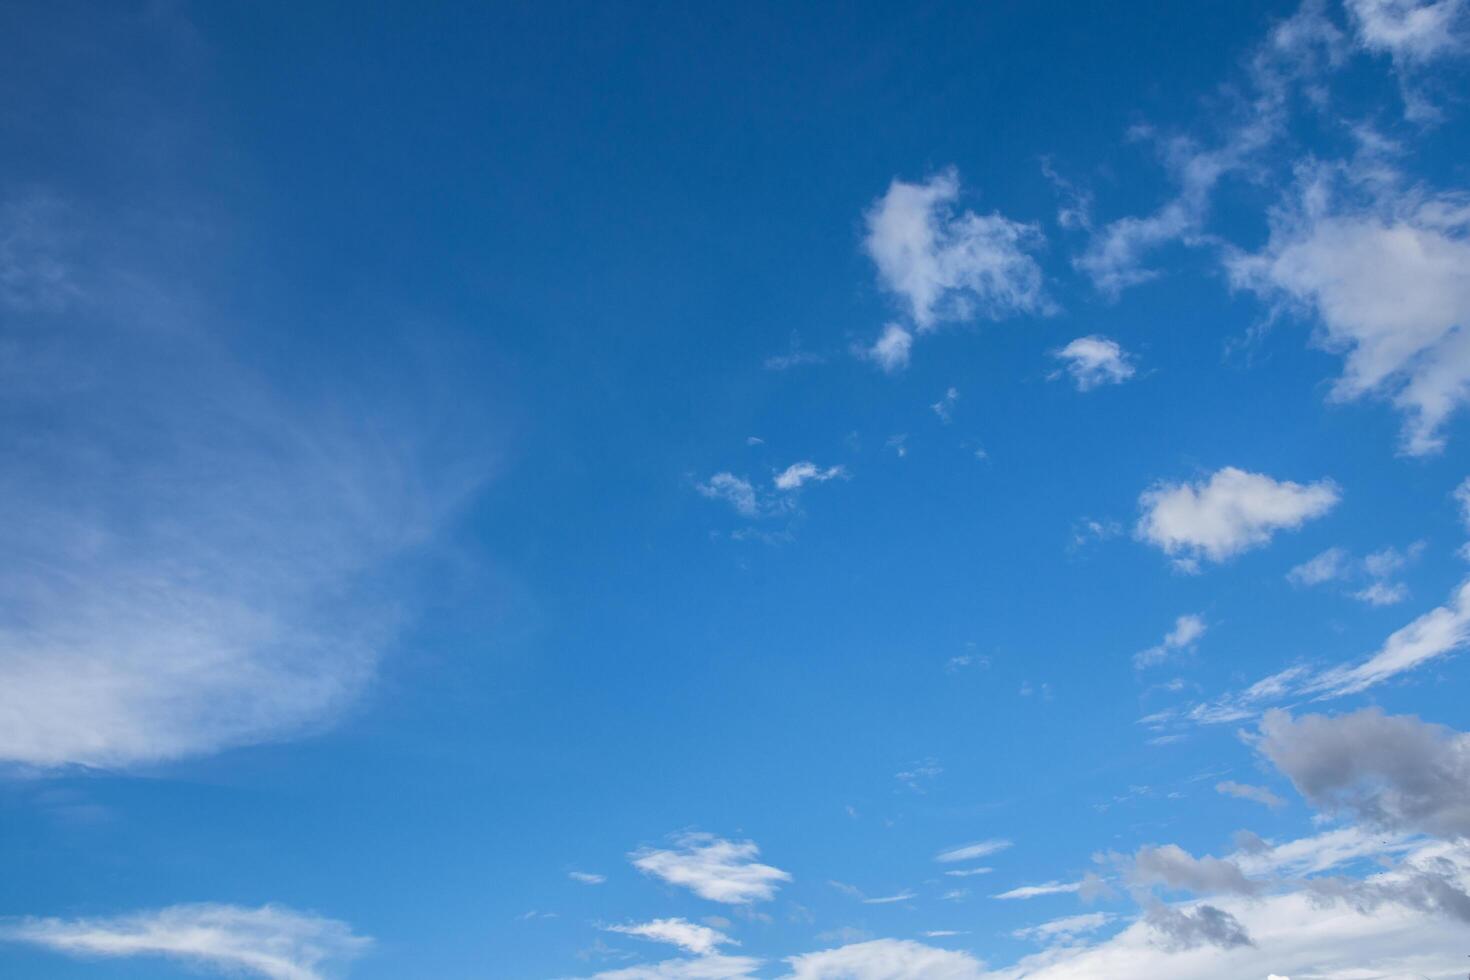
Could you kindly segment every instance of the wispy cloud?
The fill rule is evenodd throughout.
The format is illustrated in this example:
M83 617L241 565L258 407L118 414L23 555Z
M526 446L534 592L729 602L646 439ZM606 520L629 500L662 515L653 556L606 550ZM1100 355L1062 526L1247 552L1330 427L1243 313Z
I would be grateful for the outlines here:
M1083 888L1083 882L1063 882L1053 881L1042 884L1022 886L994 895L994 898L1007 900L1028 899L1052 895L1077 893Z
M1013 846L1013 842L1007 839L999 838L994 838L943 850L935 856L935 861L941 863L955 863L987 856L1007 849Z
M324 980L326 967L359 956L371 944L369 939L355 935L345 923L270 905L255 909L224 905L184 905L114 917L78 919L30 918L0 922L0 940L38 945L67 955L108 958L150 956L170 958L231 973L264 977L270 980Z
M679 946L696 955L704 955L716 952L719 947L725 945L739 945L727 935L710 927L690 922L682 918L654 919L645 923L605 926L607 931Z

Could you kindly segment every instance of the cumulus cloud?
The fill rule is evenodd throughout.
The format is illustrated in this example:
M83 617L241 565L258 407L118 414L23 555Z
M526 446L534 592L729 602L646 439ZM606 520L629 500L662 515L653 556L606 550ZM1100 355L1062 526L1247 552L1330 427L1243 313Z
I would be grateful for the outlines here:
M1133 858L1130 873L1133 881L1145 886L1161 885L1172 890L1185 890L1201 894L1228 893L1247 895L1256 894L1261 888L1260 883L1247 878L1239 866L1231 860L1208 856L1197 858L1172 843L1161 846L1147 846L1140 849Z
M1294 195L1272 211L1268 243L1257 253L1231 256L1226 263L1234 284L1313 316L1320 327L1319 344L1343 357L1343 370L1332 391L1333 398L1344 401L1371 395L1389 398L1405 415L1400 449L1408 455L1426 455L1443 449L1443 425L1470 396L1470 198L1403 187L1390 163L1374 161L1304 168Z
M42 946L67 955L108 958L147 956L177 959L195 966L277 980L323 980L327 966L349 960L365 951L371 940L354 935L345 923L270 905L252 909L226 905L184 905L114 917L77 919L30 918L0 922L0 940Z
M1234 947L1254 945L1248 934L1236 916L1213 905L1204 904L1183 908L1158 904L1147 910L1144 920L1159 936L1163 947L1170 952L1178 952L1206 945L1227 949Z
M895 179L886 192L866 213L867 233L864 247L876 265L881 283L902 299L919 331L929 330L942 320L966 320L981 316L996 319L1016 313L1044 312L1049 306L1043 291L1041 269L1030 253L1043 242L1036 226L1012 221L999 214L980 215L957 208L961 184L952 168L917 184Z
M703 833L686 833L675 836L673 849L644 848L629 854L633 865L645 873L690 890L703 899L728 904L743 905L770 900L781 883L792 880L788 872L756 862L760 848L752 841L731 841Z
M1052 352L1052 356L1063 362L1063 368L1071 377L1078 391L1086 392L1103 385L1120 384L1134 376L1136 370L1130 359L1117 342L1101 336L1091 335L1075 339L1063 347Z
M739 945L733 939L718 930L675 917L675 918L656 919L649 922L625 925L613 925L605 927L607 931L679 946L691 953L702 956L713 953L722 945Z
M1341 497L1335 484L1328 479L1305 485L1225 466L1206 480L1194 483L1160 483L1139 496L1143 513L1136 527L1136 535L1192 569L1202 559L1219 563L1249 549L1265 545L1277 531L1295 528L1330 511Z
M1391 830L1413 830L1448 838L1470 837L1470 735L1408 716L1388 716L1375 707L1343 716L1305 715L1294 719L1283 710L1268 711L1262 721L1256 746L1316 808L1333 813L1346 813L1373 826Z
M1173 628L1159 644L1134 654L1133 663L1136 668L1142 668L1163 663L1174 652L1191 649L1207 630L1207 625L1198 614L1186 614L1178 617Z

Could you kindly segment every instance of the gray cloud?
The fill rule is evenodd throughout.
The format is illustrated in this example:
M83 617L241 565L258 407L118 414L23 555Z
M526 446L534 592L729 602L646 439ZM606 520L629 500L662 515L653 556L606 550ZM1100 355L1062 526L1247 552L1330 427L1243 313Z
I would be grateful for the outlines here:
M1337 716L1307 715L1294 719L1284 710L1269 710L1261 722L1257 747L1314 806L1330 813L1347 813L1374 826L1391 830L1419 831L1446 838L1470 837L1470 736L1411 716L1388 716L1375 707Z
M1152 906L1146 911L1144 920L1160 937L1162 946L1173 953L1209 944L1225 949L1255 945L1241 923L1232 914L1212 905L1204 904L1191 908L1171 907L1160 903Z

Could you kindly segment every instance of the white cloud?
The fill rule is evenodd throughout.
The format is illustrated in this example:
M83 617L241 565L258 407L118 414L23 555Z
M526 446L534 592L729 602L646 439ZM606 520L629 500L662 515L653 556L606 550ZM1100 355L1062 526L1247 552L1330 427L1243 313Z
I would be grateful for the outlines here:
M893 904L912 900L916 897L916 893L906 890L893 895L861 899L864 904L880 905L881 904Z
M1470 642L1470 580L1460 585L1449 603L1431 610L1390 635L1381 649L1365 661L1352 667L1342 666L1324 671L1302 687L1303 691L1324 696L1338 696L1359 692L1434 659L1463 648Z
M735 511L742 516L754 518L760 514L760 506L755 489L748 479L726 472L713 474L707 481L696 485L696 490L705 497L728 502Z
M824 482L838 478L844 478L848 475L845 467L838 465L822 468L809 461L801 461L791 465L774 477L774 485L778 490L787 491L797 490L807 482Z
M1042 244L1042 235L1034 225L1018 223L995 213L983 216L956 208L961 186L952 168L916 185L895 179L883 197L867 211L866 250L877 266L881 283L903 299L919 331L928 330L942 320L968 320L980 315L996 319L1016 313L1044 312L1050 307L1043 293L1041 269L1029 252Z
M1058 918L1032 926L1014 930L1011 935L1016 938L1045 943L1060 940L1069 940L1077 936L1096 931L1111 921L1115 917L1107 913L1097 912Z
M1341 497L1336 486L1328 479L1305 485L1225 466L1206 481L1190 484L1159 484L1139 496L1143 514L1136 528L1137 536L1186 563L1197 563L1201 558L1220 563L1243 551L1266 544L1277 530L1292 529L1331 510Z
M1285 805L1285 801L1264 787L1240 783L1233 781L1223 781L1216 784L1215 788L1218 793L1259 803L1274 809Z
M913 337L911 333L898 324L891 323L886 325L881 335L870 347L861 349L859 354L876 364L886 373L895 373L906 368L910 362Z
M1260 253L1230 257L1226 264L1234 284L1311 313L1321 326L1320 345L1344 357L1344 368L1332 391L1336 400L1353 400L1370 394L1389 398L1405 414L1401 450L1409 455L1426 455L1444 448L1443 425L1470 396L1470 198L1400 187L1397 173L1388 162L1374 161L1343 166L1304 168L1294 199L1272 211L1270 239Z
M1171 653L1192 648L1207 630L1207 625L1198 614L1186 614L1177 617L1174 628L1163 638L1161 643L1135 654L1133 660L1134 668L1142 668L1165 662Z
M1210 724L1230 723L1259 716L1268 706L1288 698L1310 696L1322 700L1357 693L1470 645L1470 579L1459 586L1447 604L1432 609L1390 635L1376 653L1355 664L1342 664L1317 671L1298 664L1256 682L1243 691L1229 693L1180 712L1171 708L1141 720L1157 729L1176 721Z
M1064 368L1071 376L1078 391L1085 392L1105 384L1120 384L1134 376L1135 369L1130 359L1117 342L1101 336L1091 335L1075 339L1063 347L1052 352L1052 356L1064 362Z
M1292 568L1286 577L1294 584L1305 586L1317 585L1344 578L1349 574L1350 556L1344 548L1334 547L1322 552L1305 562Z
M371 941L355 935L345 923L270 905L254 909L226 905L196 904L113 917L80 919L30 918L0 922L0 939L42 946L67 955L108 958L153 956L177 959L201 967L277 980L323 980L328 964L349 960L363 952Z
M1287 579L1297 586L1313 586L1335 581L1340 582L1366 577L1372 581L1349 594L1360 601L1377 606L1396 604L1409 596L1408 587L1400 582L1386 581L1417 559L1424 549L1424 542L1417 542L1403 551L1390 547L1370 554L1359 560L1352 557L1345 549L1338 547L1330 548L1290 570Z
M674 849L644 848L629 855L633 865L643 872L692 891L701 898L722 903L741 905L770 900L779 884L791 880L791 875L783 870L756 862L760 850L753 841L731 841L702 833L687 833L676 836Z
M1167 243L1202 244L1211 240L1204 230L1214 190L1225 177L1257 167L1257 158L1287 129L1291 88L1298 81L1311 82L1323 65L1337 62L1341 34L1322 13L1321 4L1308 0L1289 18L1277 23L1250 59L1249 93L1234 109L1213 146L1204 147L1189 137L1156 138L1165 166L1177 189L1175 195L1151 214L1120 218L1096 230L1084 252L1073 263L1101 292L1115 298L1123 289L1154 279L1158 272L1143 265L1146 254ZM1142 127L1134 132L1154 138L1154 132Z
M1344 0L1360 44L1370 50L1387 54L1399 62L1425 63L1447 55L1463 53L1467 45L1466 22L1470 6L1463 0Z
M994 869L990 867L973 867L975 868L946 870L944 875L955 877L968 877L993 873Z
M942 851L936 855L935 860L940 863L954 863L986 856L1005 850L1013 846L1013 842L1006 839L996 838L960 846Z
M908 940L879 939L787 958L791 971L786 980L984 980L984 965L968 953L945 950Z
M607 878L601 874L573 870L568 873L568 877L573 880L582 883L592 885L604 884Z
M74 370L86 380L33 392L6 391L10 406L44 419L45 440L12 428L3 438L6 460L0 503L9 519L0 528L0 718L0 760L45 767L70 764L122 768L284 738L328 725L358 700L408 609L380 588L398 560L426 545L483 478L484 459L467 444L452 462L432 458L437 435L406 421L413 414L385 393L360 424L331 418L286 401L237 369L167 333L171 345L166 355L140 339L124 352L93 336L97 350L77 354ZM339 391L346 416L362 407Z
M754 972L761 966L761 961L752 957L712 954L704 956L671 960L602 972L595 975L591 980L754 980Z
M1374 582L1352 594L1355 598L1370 605L1379 606L1393 605L1401 602L1408 598L1409 593L1406 585L1402 583Z
M953 410L960 397L957 388L949 387L943 396L938 402L931 404L931 408L944 424L950 424L953 419Z
M1059 894L1068 894L1080 892L1084 883L1080 881L1074 882L1061 882L1053 881L1038 885L1021 886L993 896L994 898L1007 900L1028 899Z
M700 956L715 953L721 945L739 945L733 939L718 930L677 918L654 919L650 922L627 925L615 925L604 927L608 931L679 946L689 952Z

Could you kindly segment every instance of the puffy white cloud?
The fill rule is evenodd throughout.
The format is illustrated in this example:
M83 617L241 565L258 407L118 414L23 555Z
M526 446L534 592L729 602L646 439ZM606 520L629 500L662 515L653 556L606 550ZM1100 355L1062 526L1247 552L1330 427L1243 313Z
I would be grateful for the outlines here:
M171 958L233 974L243 974L278 980L323 980L328 964L352 959L364 951L371 941L353 934L345 923L270 905L253 909L227 905L195 904L113 917L80 919L30 918L0 922L0 939L42 946L68 955L109 958L151 956Z
M690 890L704 899L729 904L741 905L770 900L781 883L791 880L791 875L783 870L756 862L760 848L752 841L731 841L703 833L687 833L676 836L673 849L644 848L629 854L633 865L645 873Z
M822 468L809 461L800 461L789 466L774 477L774 485L778 490L787 491L796 490L808 482L823 482L848 476L845 467L838 465Z
M1264 787L1241 783L1233 781L1223 781L1216 784L1215 789L1220 794L1256 802L1274 809L1285 805L1285 801Z
M1470 198L1399 187L1399 177L1388 163L1305 168L1294 197L1272 212L1270 239L1260 252L1226 260L1234 284L1308 312L1321 324L1321 345L1344 356L1344 369L1333 389L1333 397L1345 401L1372 394L1388 398L1406 414L1401 449L1409 455L1425 455L1443 449L1442 428L1453 412L1470 397Z
M878 939L788 958L791 971L786 980L985 980L984 965L968 953L945 950L908 940Z
M1085 392L1106 384L1120 384L1134 376L1136 370L1130 359L1117 342L1102 336L1092 335L1074 339L1065 346L1052 352L1052 356L1064 362L1064 369L1072 378L1077 390Z
M1164 662L1172 652L1190 649L1207 632L1207 625L1198 614L1186 614L1177 617L1174 628L1163 638L1161 643L1135 654L1132 661L1136 669L1158 664Z
M862 356L876 364L886 373L895 373L906 368L910 364L913 335L899 324L886 324L880 337L870 346L859 351Z
M1137 536L1176 557L1190 569L1201 559L1220 562L1249 549L1266 544L1278 530L1293 529L1332 510L1341 496L1335 484L1328 479L1305 485L1225 466L1206 481L1194 483L1159 484L1140 495L1141 518L1136 527Z
M936 855L935 860L941 863L953 863L982 857L997 853L1013 846L1013 842L1009 840L1000 838L994 838L959 846L942 851Z
M1044 312L1049 306L1043 291L1041 269L1029 252L1042 244L1041 232L1033 225L1015 222L997 213L983 216L956 208L960 187L957 174L951 168L919 184L895 179L884 195L867 212L866 250L877 266L881 283L903 299L913 320L922 332L942 320L965 320L980 316L999 318L1020 312Z
M696 955L714 954L721 945L739 945L727 935L708 926L692 923L684 918L674 918L656 919L645 923L605 926L607 931L628 935L678 946Z

